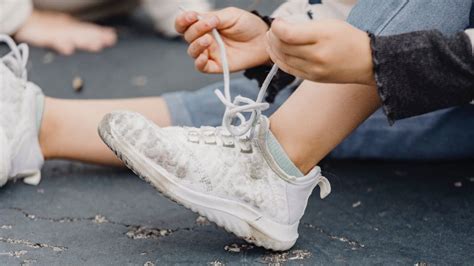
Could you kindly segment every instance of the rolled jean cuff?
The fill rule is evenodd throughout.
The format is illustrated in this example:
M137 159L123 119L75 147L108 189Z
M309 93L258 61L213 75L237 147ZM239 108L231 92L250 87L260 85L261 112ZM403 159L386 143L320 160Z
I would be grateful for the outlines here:
M192 118L189 111L186 107L186 105L183 97L186 92L173 92L167 93L162 95L162 97L166 103L169 111L172 126L193 126Z

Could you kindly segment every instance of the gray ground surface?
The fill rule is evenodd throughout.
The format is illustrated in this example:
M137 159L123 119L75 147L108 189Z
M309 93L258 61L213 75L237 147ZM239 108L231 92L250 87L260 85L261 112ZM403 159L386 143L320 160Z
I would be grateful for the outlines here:
M76 163L56 161L47 163L43 171L44 181L36 188L17 182L0 189L0 265L32 264L43 265L143 265L148 262L159 264L204 264L221 262L230 265L284 262L290 264L397 264L412 265L419 262L434 264L469 264L474 262L474 216L474 166L472 162L452 163L416 163L348 162L329 161L321 164L333 185L333 193L325 202L318 199L316 193L311 199L300 229L301 237L292 251L285 253L270 253L260 248L242 246L243 242L221 229L197 219L197 215L165 199L149 186L128 171L97 167ZM120 29L122 41L118 46L99 55L79 54L69 58L55 56L52 61L47 51L32 49L31 78L51 96L71 98L110 98L157 95L166 91L197 88L220 78L201 75L195 72L185 53L185 45L179 42L160 39L142 24L134 29L124 24ZM70 81L78 74L87 82L84 91L79 94L73 92ZM237 252L226 251L224 247L238 244ZM148 81L142 86L137 86L136 78ZM241 5L246 5L247 1L237 1Z

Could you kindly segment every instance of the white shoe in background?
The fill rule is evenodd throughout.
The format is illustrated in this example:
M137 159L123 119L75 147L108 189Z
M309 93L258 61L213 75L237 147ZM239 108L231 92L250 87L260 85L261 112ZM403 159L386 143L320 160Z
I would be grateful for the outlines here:
M43 102L44 97L40 88L34 84L27 81L27 73L26 66L28 58L28 48L24 43L17 46L9 36L5 35L0 35L0 42L5 42L12 51L0 59L0 160L0 186L4 185L8 180L15 179L22 179L29 184L36 185L40 182L41 174L41 170L44 160L39 144L37 123L38 117L38 111L43 109L37 105Z

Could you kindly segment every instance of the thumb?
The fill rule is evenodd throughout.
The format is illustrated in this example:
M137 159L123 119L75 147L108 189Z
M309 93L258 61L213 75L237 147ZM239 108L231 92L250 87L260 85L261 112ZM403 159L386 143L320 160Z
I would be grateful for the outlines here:
M278 38L283 42L293 45L300 45L311 44L316 42L318 38L318 34L317 29L314 28L314 22L291 23L278 17L272 24L270 31Z

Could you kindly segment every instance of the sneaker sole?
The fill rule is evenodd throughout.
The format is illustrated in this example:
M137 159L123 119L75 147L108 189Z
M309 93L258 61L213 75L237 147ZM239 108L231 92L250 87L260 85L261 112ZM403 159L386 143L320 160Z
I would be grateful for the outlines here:
M129 168L139 177L149 183L164 196L177 203L205 217L210 221L250 243L275 251L281 251L290 249L295 243L298 237L297 229L299 223L292 225L285 225L273 222L254 210L238 202L215 197L188 189L173 180L174 176L158 165L151 163L149 159L137 153L125 143L120 142L114 138L113 133L108 125L104 125L106 121L101 123L99 130L99 135L106 144L124 163ZM235 210L231 213L225 210Z

